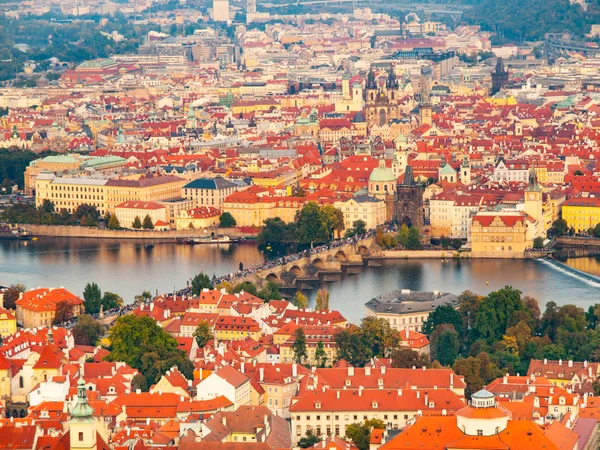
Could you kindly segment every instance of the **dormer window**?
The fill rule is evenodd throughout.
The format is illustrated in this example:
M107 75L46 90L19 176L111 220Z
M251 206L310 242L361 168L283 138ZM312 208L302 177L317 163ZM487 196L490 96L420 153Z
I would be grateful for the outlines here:
M321 409L321 402L316 402L315 404L315 408L317 409Z

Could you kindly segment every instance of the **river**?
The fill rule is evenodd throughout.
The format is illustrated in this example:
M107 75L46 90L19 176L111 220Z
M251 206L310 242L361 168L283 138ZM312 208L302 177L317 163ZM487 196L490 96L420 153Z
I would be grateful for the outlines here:
M144 290L167 292L182 287L196 274L202 271L213 277L236 271L241 261L246 267L262 262L267 257L253 244L216 246L210 245L189 246L170 244L156 244L154 248L146 249L140 242L85 239L42 238L31 242L0 241L0 285L22 283L29 289L37 287L64 287L81 296L85 283L96 281L101 289L119 293L127 303ZM588 279L553 262L533 260L443 260L387 260L379 267L365 267L360 274L344 276L342 282L323 283L331 294L331 308L340 310L351 322L359 322L364 315L364 304L374 296L399 288L415 290L439 290L458 294L467 289L481 294L485 294L509 284L538 299L542 309L548 300L561 304L572 303L585 308L600 301L600 282L592 277ZM600 261L594 258L569 259L565 264L600 277ZM307 292L312 304L317 290Z

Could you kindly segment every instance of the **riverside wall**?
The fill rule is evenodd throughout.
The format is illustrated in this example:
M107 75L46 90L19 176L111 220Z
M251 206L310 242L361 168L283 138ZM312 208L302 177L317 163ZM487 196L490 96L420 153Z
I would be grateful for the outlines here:
M239 238L243 237L249 239L256 238L257 233L253 232L249 232L236 228L210 228L199 230L172 230L166 231L148 230L144 231L122 230L102 230L97 228L74 226L32 225L24 225L22 226L36 236L46 236L76 238L128 239L159 240L173 240L179 238L210 236L212 231L216 235L224 235L234 238Z

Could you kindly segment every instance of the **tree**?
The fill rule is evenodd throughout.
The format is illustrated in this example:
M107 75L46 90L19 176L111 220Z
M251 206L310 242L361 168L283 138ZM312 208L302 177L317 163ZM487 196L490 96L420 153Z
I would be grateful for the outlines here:
M317 443L321 441L321 437L316 435L312 429L308 429L306 432L306 435L301 438L298 442L298 447L303 448L311 448Z
M291 348L294 353L294 362L301 364L303 360L307 357L306 344L306 339L304 331L302 327L300 327L295 330L294 335L294 341Z
M412 226L409 230L408 235L406 248L409 250L418 250L422 249L422 244L420 238L420 234L418 229Z
M281 296L278 285L270 281L269 281L257 292L257 296L266 302L268 302L271 300L281 300Z
M222 228L228 228L235 227L236 225L236 221L234 217L228 212L225 212L220 215L219 220L219 226Z
M328 214L322 214L319 205L315 202L307 202L296 214L296 236L299 243L301 244L324 243L329 241L333 227L330 227L331 223L328 221L333 220Z
M26 289L24 285L20 284L13 284L4 292L3 297L3 307L6 309L16 310L16 302L20 297L21 294L25 292Z
M273 243L292 243L297 241L296 234L296 223L287 224L278 217L274 218L271 218L264 221L264 226L258 236L257 239L260 245L263 245Z
M370 438L372 429L385 429L386 427L385 423L379 419L371 419L369 420L365 420L364 423L353 423L348 425L346 429L346 438L350 439L359 450L368 450L370 447Z
M600 223L598 223L593 229L593 236L596 237L600 237Z
M123 361L139 371L146 377L148 384L155 384L166 371L173 366L177 366L180 372L188 379L192 379L194 366L184 353L180 350L177 340L171 336L150 317L131 315L126 315L118 318L108 334L111 345L110 354L105 358L109 361Z
M258 288L253 283L246 281L243 282L238 284L233 288L233 289L232 293L247 292L255 296L257 296L258 292Z
M540 249L544 247L544 239L541 237L536 237L533 242L533 248L536 249ZM600 233L600 229L599 227L599 231Z
M117 294L110 292L106 291L103 295L101 300L101 304L103 308L103 311L107 311L113 309L119 308L123 306L123 299Z
M151 218L148 213L144 218L142 225L143 228L146 229L154 229L154 225Z
M415 351L409 348L402 347L397 349L393 350L391 357L391 363L393 368L407 368L429 366L430 364L429 357L426 355L422 355Z
M100 307L102 300L102 293L97 283L93 282L94 283L87 283L85 287L83 292L85 311L90 314L95 314L99 312Z
M347 328L339 331L334 335L337 349L337 360L343 359L351 365L355 367L362 367L370 360L373 355L372 351L366 344L362 337L362 330L355 325L352 325Z
M193 334L199 348L203 348L206 344L214 338L211 328L207 321L203 320L197 327Z
M192 295L197 296L201 293L203 289L208 289L210 290L214 288L209 277L205 273L200 273L195 276L192 280Z
M140 391L145 392L148 390L148 386L146 378L143 374L139 373L133 377L131 382L132 386L132 391L137 392L138 388Z
M95 346L98 340L104 333L104 329L101 323L87 314L83 314L77 317L77 323L72 330L73 337L76 345L90 345Z
M562 236L567 234L569 230L567 222L563 219L558 219L552 223L552 234L556 236Z
M142 223L139 216L136 216L132 224L132 228L137 229L141 229L142 227Z
M108 222L107 227L110 229L115 230L120 228L120 224L118 219L115 214L111 214L109 219Z
M399 229L397 238L398 242L402 247L407 248L408 246L409 229L407 225L403 224Z
M152 299L152 294L148 291L143 291L141 294L134 296L134 304L139 306L139 305L150 302Z
M366 227L366 223L362 220L361 219L354 221L353 224L354 235L361 235L365 234L367 230Z
M450 305L441 305L434 309L429 315L422 327L423 334L430 335L438 325L445 324L451 324L458 333L461 334L463 327L463 320L460 313Z
M367 346L371 349L374 357L388 357L392 350L399 346L399 338L397 330L392 329L388 321L381 318L367 317L362 319L361 324L362 334L362 338Z
M465 395L469 399L474 392L482 389L484 385L501 375L501 373L496 366L492 364L488 353L481 353L474 357L463 358L456 360L453 366L453 370L459 375L463 376L466 384Z
M314 357L316 364L319 368L323 368L326 366L327 360L328 359L325 350L322 340L319 340L316 347Z
M524 309L524 305L521 299L521 291L515 289L510 286L507 286L497 291L491 292L485 299L476 315L474 327L479 336L485 339L490 343L501 340L502 336L510 325L510 321L514 313Z
M328 291L325 289L319 289L317 293L316 300L316 310L318 311L322 311L329 310L330 295Z
M70 302L63 300L57 303L54 317L52 323L56 325L68 322L73 318L73 306L68 303Z
M446 324L442 324L437 326L431 335L431 341L432 359L439 361L444 366L452 366L458 355L458 334L452 325Z
M595 396L599 396L600 394L600 381L599 379L595 379L592 383L592 387Z
M297 291L294 296L292 301L293 305L299 308L307 308L308 306L308 298L299 291Z

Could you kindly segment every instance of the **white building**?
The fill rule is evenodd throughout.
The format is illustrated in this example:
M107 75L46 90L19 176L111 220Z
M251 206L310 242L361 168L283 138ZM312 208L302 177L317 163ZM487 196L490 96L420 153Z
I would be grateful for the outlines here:
M229 9L229 0L213 0L212 20L217 21L222 21L226 22L230 20Z
M251 400L251 391L250 378L234 368L230 366L226 366L206 377L197 387L197 400L206 400L213 399L222 395L234 403L234 409L238 409L240 406L249 405Z
M120 204L115 207L115 214L121 227L126 228L133 228L133 223L138 216L142 224L147 214L152 220L153 225L158 228L166 226L168 227L169 219L167 216L167 210L164 206L154 202L128 201Z

